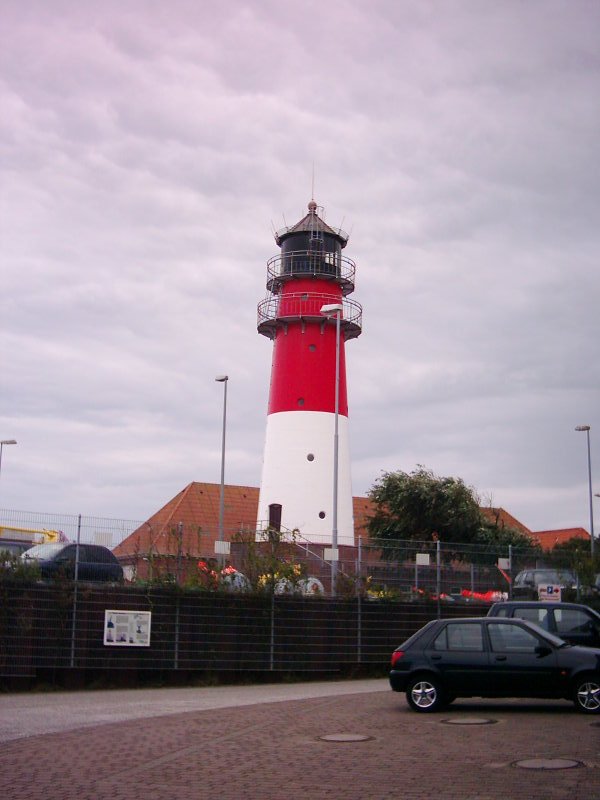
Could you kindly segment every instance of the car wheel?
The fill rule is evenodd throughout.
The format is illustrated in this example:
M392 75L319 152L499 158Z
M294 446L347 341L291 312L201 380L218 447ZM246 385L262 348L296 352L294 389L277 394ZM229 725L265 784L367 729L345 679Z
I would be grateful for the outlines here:
M577 710L583 713L596 714L600 713L600 678L596 676L592 676L588 675L579 679L575 684L574 695L574 702Z
M421 676L412 680L409 684L406 691L406 696L408 704L413 710L426 713L438 711L444 703L441 686L438 680L431 676Z

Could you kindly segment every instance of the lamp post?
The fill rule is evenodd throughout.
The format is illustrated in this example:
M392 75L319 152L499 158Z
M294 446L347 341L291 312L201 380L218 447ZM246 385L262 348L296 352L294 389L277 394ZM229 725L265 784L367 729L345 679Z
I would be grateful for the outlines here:
M225 466L225 452L226 430L226 417L227 391L228 375L220 375L215 377L215 381L223 383L223 411L222 434L221 470L220 496L219 519L219 537L220 541L224 541L224 488Z
M586 432L587 440L588 473L589 499L590 534L591 536L591 556L594 557L595 548L594 535L593 504L592 481L591 462L590 431L591 427L588 425L579 425L574 429L579 432Z
M338 477L339 451L339 393L340 371L340 343L341 317L343 310L343 303L323 305L320 310L321 314L330 318L335 316L336 322L335 373L334 427L333 474L333 498L332 521L332 543L333 557L331 565L332 596L336 594L336 585L338 562Z
M1 471L2 455L3 447L6 445L16 445L17 441L13 439L7 440L9 439L0 441L0 473Z

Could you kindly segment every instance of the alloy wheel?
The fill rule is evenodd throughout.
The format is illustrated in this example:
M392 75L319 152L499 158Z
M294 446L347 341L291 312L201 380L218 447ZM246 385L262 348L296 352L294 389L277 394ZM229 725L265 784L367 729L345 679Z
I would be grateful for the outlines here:
M600 711L600 684L596 681L588 680L578 685L576 693L576 700L581 710L592 713L596 713Z
M438 700L438 689L432 682L425 680L416 682L412 687L410 692L414 705L419 709L428 710L434 707Z

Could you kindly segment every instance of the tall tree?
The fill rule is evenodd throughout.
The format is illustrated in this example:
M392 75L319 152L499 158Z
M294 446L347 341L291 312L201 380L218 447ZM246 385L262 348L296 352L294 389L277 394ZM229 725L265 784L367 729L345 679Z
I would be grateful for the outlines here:
M377 508L368 525L370 536L375 539L391 542L402 540L439 540L443 542L469 543L475 540L482 526L482 522L478 499L473 489L467 486L461 479L449 477L439 477L420 465L411 474L401 471L384 473L368 493Z
M552 549L551 553L554 563L559 566L571 568L577 573L582 584L592 586L595 582L595 576L600 570L600 556L596 554L592 560L590 541L579 537L573 537L568 540L558 544Z
M474 562L495 563L499 552L507 549L509 544L521 549L539 549L525 533L504 525L498 516L487 518L482 512L479 499L474 489L467 486L460 478L440 477L420 465L411 473L399 471L384 473L371 489L369 496L376 506L375 512L368 522L369 535L380 544L384 557L396 559L407 557L412 549L402 541L439 542L445 543L444 554L447 559L467 559Z

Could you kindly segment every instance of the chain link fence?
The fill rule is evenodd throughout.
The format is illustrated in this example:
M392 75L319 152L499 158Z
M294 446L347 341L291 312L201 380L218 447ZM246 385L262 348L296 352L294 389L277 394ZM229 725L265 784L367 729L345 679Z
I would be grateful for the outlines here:
M214 538L200 536L188 552L184 546L185 526L179 525L162 540L162 552L135 553L125 565L127 581L117 585L68 580L39 582L0 567L0 676L38 679L44 675L76 670L105 674L125 670L152 672L337 672L365 666L385 670L391 650L432 618L484 615L492 602L517 596L537 597L537 585L522 582L526 574L544 574L547 580L566 580L562 600L582 600L598 609L598 597L590 587L592 563L584 549L571 553L425 541L364 542L339 548L333 584L331 548L309 542L291 532L226 531L227 551L214 553ZM139 527L140 522L96 517L1 511L0 524L24 529L61 531L68 540L113 548ZM151 614L152 632L146 647L109 646L106 641L106 614Z
M135 521L101 517L61 514L4 509L0 511L0 525L29 530L46 530L62 532L67 539L73 542L77 541L78 535L82 543L97 544L105 546L112 549L141 525L141 521Z
M359 596L372 598L411 601L421 598L438 599L444 602L491 601L510 598L515 592L537 598L537 583L562 584L569 600L598 595L600 566L589 559L585 542L580 550L569 553L560 550L542 551L538 546L527 549L504 546L406 540L376 541L359 538L357 546L338 547L335 594L347 598ZM301 581L313 578L313 589L328 595L332 594L332 564L328 545L312 543L295 532L285 531L274 536L257 534L252 530L226 530L226 552L215 552L216 531L186 528L183 522L162 533L157 550L137 551L122 561L126 578L131 583L147 582L201 585L211 589L215 573L219 579L229 574L228 584L235 584L230 574L235 570L248 579L237 583L238 588L262 589L270 580L277 594L294 593ZM85 544L100 544L112 549L145 523L139 521L77 515L65 515L26 511L2 510L0 514L0 524L22 529L59 531L70 541Z

